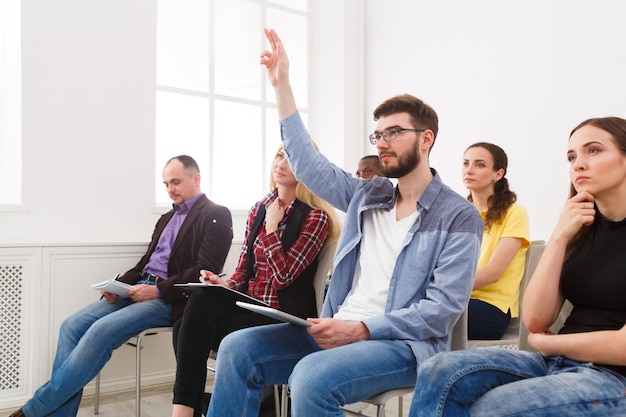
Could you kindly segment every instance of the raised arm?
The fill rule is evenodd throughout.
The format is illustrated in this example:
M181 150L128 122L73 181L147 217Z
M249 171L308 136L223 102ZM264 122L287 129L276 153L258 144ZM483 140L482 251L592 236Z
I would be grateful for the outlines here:
M266 50L262 52L260 59L260 63L266 67L268 78L275 90L279 120L283 120L297 112L297 107L290 83L289 78L289 63L287 55L282 43L276 32L272 29L265 29L264 31L270 45L271 51Z

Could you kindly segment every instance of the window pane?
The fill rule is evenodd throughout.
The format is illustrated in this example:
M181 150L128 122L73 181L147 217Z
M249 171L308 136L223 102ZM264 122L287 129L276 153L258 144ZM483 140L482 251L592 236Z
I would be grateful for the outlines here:
M289 56L290 69L289 74L291 83L298 106L305 106L308 101L308 82L308 66L307 19L303 16L294 15L277 9L268 8L267 15L267 27L275 28L281 39ZM275 95L271 85L267 82L267 95L268 101L275 102Z
M21 3L17 1L6 1L0 0L0 204L15 205L22 203L22 174L21 129L21 21L20 11Z
M203 175L203 190L210 198L233 209L247 210L267 192L271 162L280 143L280 132L275 108L267 100L275 101L275 93L267 87L265 70L259 63L259 55L262 49L267 48L263 27L275 27L280 34L293 61L290 72L291 83L303 116L306 116L308 100L307 87L308 79L307 0L268 1L264 0L192 0L181 5L170 0L159 0L158 40L157 133L157 179L158 201L170 201L162 190L161 171L163 162L174 154L187 153L198 159ZM172 99L174 95L191 96L186 99Z
M171 0L158 0L157 37L157 84L207 92L209 83L209 6L206 0L187 0L183 1Z
M239 0L217 0L215 14L215 90L216 94L259 100L261 92L261 66L259 62L260 47L259 38L262 34L261 21L261 13L259 5Z
M285 6L290 8L299 10L304 11L306 11L308 7L308 1L306 0L271 0L271 3L273 3Z
M218 204L225 204L231 209L248 209L261 198L264 188L262 172L263 161L261 157L263 139L260 108L256 106L222 101L215 101L214 134L213 132L215 158L212 163L213 181L214 187L212 197Z
M210 186L209 155L209 99L165 92L157 92L156 127L156 200L157 204L170 204L171 202L162 183L162 170L165 163L169 158L182 154L192 155L199 165L202 177L202 189L208 196Z

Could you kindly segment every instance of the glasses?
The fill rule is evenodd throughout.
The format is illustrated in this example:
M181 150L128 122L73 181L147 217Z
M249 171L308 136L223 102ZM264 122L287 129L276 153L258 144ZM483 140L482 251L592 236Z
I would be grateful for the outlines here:
M376 145L381 138L388 142L396 139L399 133L406 131L419 132L424 132L426 129L415 129L401 128L395 127L386 129L382 132L375 132L369 135L369 140L372 145Z

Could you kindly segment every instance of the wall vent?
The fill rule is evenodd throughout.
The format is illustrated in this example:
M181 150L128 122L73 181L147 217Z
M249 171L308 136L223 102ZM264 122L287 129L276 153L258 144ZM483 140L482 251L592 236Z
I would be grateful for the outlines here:
M23 334L22 329L23 315L22 310L23 304L22 300L23 288L23 269L21 265L0 265L0 392L14 390L20 388L21 373L23 366L21 362L22 354L21 347Z

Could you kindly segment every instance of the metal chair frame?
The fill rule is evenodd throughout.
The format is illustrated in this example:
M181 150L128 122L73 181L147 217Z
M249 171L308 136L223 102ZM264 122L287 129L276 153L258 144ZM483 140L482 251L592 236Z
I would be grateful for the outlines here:
M143 331L134 336L123 344L129 346L136 348L136 383L135 392L136 402L135 413L136 417L140 417L141 409L141 359L142 341L144 337L167 332L172 332L172 327L160 327L156 328L150 328ZM94 415L99 415L100 385L100 374L99 372L95 379Z

